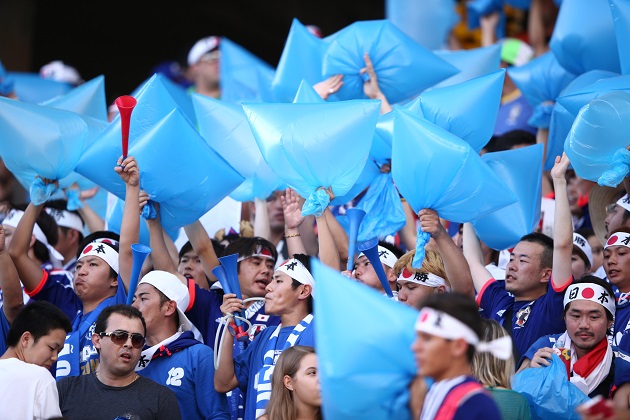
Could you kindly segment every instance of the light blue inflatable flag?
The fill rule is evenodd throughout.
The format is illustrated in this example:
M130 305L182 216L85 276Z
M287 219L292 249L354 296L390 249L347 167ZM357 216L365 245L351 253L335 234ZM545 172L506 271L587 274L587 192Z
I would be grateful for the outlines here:
M531 171L540 165L543 157L543 144L535 145L517 149L483 154L482 158L499 178L504 181L519 200L515 203L472 221L473 225L478 236L488 247L498 250L508 249L516 245L522 236L533 232L540 220L542 188L542 171Z
M560 8L549 45L560 64L569 72L579 75L590 70L606 70L619 73L621 69L620 65L618 47L609 0L574 0L563 2Z
M443 48L447 45L450 32L461 19L460 15L456 12L456 0L426 0L422 1L412 0L387 0L385 11L387 19L415 41L426 48L432 50Z
M549 128L553 103L563 89L567 87L571 81L575 79L576 75L569 72L560 65L552 52L548 52L540 56L521 66L513 66L508 69L509 76L533 108L534 112L527 124L540 128Z
M344 195L335 197L330 203L332 205L341 205L346 204L355 199L360 194L365 191L377 176L381 173L378 165L372 159L368 157L362 170L357 180L350 190Z
M138 162L141 176L140 187L148 193L151 200L160 204L160 215L165 230L169 231L192 223L208 211L243 182L243 177L212 149L206 143L196 130L177 108L162 118L149 124L143 134L137 137L130 135L129 146L129 155L134 156ZM113 168L122 153L120 128L112 125L83 154L76 171L124 200L125 194L125 185ZM145 118L141 110L152 105L139 101L131 117L131 130L133 130L134 118Z
M56 97L39 104L41 105L48 106L59 109L75 112L83 116L88 116L108 123L107 114L107 105L105 96L104 77L102 75L86 82L62 95Z
M575 112L569 112L562 104L564 96L569 97L575 93L582 92L583 89L602 79L612 78L618 76L618 74L601 70L592 70L576 77L560 94L557 98L552 110L548 136L547 149L544 166L545 171L551 170L554 164L556 156L560 156L563 151L566 138L570 130L574 120L580 108L595 97L586 100L582 99ZM574 110L576 106L571 106Z
M268 101L272 98L268 97L275 74L275 70L270 65L254 55L241 46L233 42L226 37L222 37L219 48L221 53L220 65L221 85L221 99L228 102L257 101Z
M372 142L372 146L370 152L370 157L379 167L387 163L391 163L391 152L393 137L394 113L390 112L379 116L377 123L374 137Z
M499 108L505 73L504 68L492 73L468 81L438 89L431 89L403 107L412 110L418 106L422 111L423 118L459 137L466 141L476 152L480 151L492 137Z
M293 98L293 103L321 103L326 102L314 89L306 80L302 80L300 84L294 99Z
M613 19L619 55L621 70L622 74L630 74L630 2L623 0L609 0L610 7Z
M312 34L298 19L294 18L281 55L271 86L277 101L284 102L292 101L302 80L306 80L308 84L313 85L323 80L321 71L323 54L327 46L326 42Z
M325 191L317 188L332 188L333 194L343 196L351 189L358 179L367 159L380 109L380 101L372 100L357 100L341 102L306 104L242 104L252 130L264 159L272 170L288 185L306 199L302 211L304 215L321 215L329 203L329 198Z
M468 143L445 130L421 118L414 117L408 111L395 109L394 138L392 153L392 172L395 184L403 197L407 200L416 213L425 208L433 209L442 217L450 221L462 223L468 222L516 202L517 198L507 185L498 178ZM416 253L413 263L413 267L420 267L424 257L424 245L430 240L427 233L419 231Z
M81 156L85 146L105 130L107 123L87 117L83 117L73 112L32 104L0 97L0 154L7 167L27 190L37 176L59 181L61 188L69 187L71 181L65 182L65 178L72 174Z
M342 100L364 98L363 88L364 80L358 71L365 66L364 53L368 53L373 64L380 88L390 103L394 104L415 96L427 88L457 73L456 68L417 43L390 22L386 20L356 22L339 31L330 43L323 58L323 74L324 78L339 74L344 74L344 84L336 95Z
M343 276L313 259L312 264L313 275L316 281L317 297L314 302L316 348L319 362L319 377L321 385L323 416L328 419L364 419L369 420L410 419L408 386L418 371L410 348L416 336L414 328L418 313L415 309L388 299L372 289ZM369 332L363 333L354 329L362 325L369 326Z
M500 67L501 55L501 44L497 43L490 46L478 48L457 51L443 50L434 51L434 53L460 70L460 72L434 85L431 89L444 87L459 83L497 71Z
M565 150L577 175L585 179L596 181L601 185L616 187L630 171L630 152L626 149L629 143L628 138L630 131L630 93L626 91L613 91L597 98L590 102L581 109L567 137L565 144Z
M20 101L29 103L38 104L68 92L74 88L71 84L59 82L52 80L43 78L37 73L15 72L8 72L6 77L12 80L14 84L13 88L16 95Z

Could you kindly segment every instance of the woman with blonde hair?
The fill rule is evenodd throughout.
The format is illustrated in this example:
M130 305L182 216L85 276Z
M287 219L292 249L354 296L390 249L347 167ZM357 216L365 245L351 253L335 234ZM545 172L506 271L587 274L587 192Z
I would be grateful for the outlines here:
M511 357L506 360L500 359L487 352L475 352L472 363L473 375L488 389L500 410L503 419L526 420L532 419L527 399L521 394L511 389L511 380L515 370L515 366L514 359ZM484 328L483 334L480 338L481 341L492 341L504 337L509 337L508 331L496 321L488 319L482 319Z
M275 420L322 420L320 387L319 386L317 358L313 347L296 345L283 351L276 363L272 378L272 387L271 396L264 415L260 419Z
M422 300L429 295L435 293L444 293L451 290L451 286L447 276L443 261L439 252L429 249L425 249L425 257L421 268L417 269L412 267L412 262L415 255L415 250L406 253L399 259L394 266L394 271L397 277L397 281L399 286L398 299L401 302L419 309L419 305Z

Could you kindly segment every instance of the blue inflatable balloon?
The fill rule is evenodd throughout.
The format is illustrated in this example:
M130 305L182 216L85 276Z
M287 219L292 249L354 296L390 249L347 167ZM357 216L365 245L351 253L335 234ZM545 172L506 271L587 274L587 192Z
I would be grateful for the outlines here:
M545 104L549 102L554 102L564 88L565 89L576 77L576 75L566 70L559 63L552 52L548 52L540 56L521 66L513 66L508 69L508 74L517 87L522 93L529 103L534 108L534 116L530 120L528 124L541 128L548 128L550 123L553 103Z
M576 116L582 106L586 105L591 98L581 101L575 112L570 112L563 106L564 98L572 95L583 90L583 89L599 80L618 76L618 74L601 70L592 70L576 77L560 94L557 98L552 110L548 136L547 151L544 166L545 171L551 170L554 164L556 156L560 156L564 149L564 143ZM570 105L575 110L576 106Z
M397 103L414 96L431 86L457 73L457 69L414 41L390 22L386 20L356 22L339 31L329 45L323 58L323 76L328 77L338 74L344 74L344 84L336 96L343 100L349 99L366 98L363 88L364 80L358 71L365 66L364 53L368 53L372 61L380 88L390 103Z
M560 8L549 45L560 64L568 71L577 75L584 73L590 70L606 70L619 73L621 69L620 65L618 47L609 0L574 0L568 2L564 2Z
M277 100L283 102L291 102L303 79L310 85L314 85L322 80L322 63L324 52L327 46L326 42L312 34L298 19L294 18L281 55L271 86Z
M374 290L343 276L313 259L312 264L313 275L316 281L317 297L314 302L316 315L315 330L316 347L319 360L319 377L321 384L323 418L336 419L348 418L377 420L410 418L408 386L416 374L417 368L410 348L416 336L414 328L418 313L415 309L387 299ZM369 333L356 333L353 328L360 325L369 326Z
M344 196L356 182L367 159L380 109L380 101L370 100L351 101L309 104L243 104L250 125L264 159L272 170L292 188L306 199L303 209L303 215L315 214L320 215L329 203L328 195L323 191L317 189L332 187L333 194Z
M601 185L616 187L630 171L630 153L627 149L630 129L630 91L613 91L597 98L590 102L581 109L567 137L565 144L565 150L577 175L585 179L596 181Z
M376 127L371 149L370 150L370 157L379 167L387 163L391 163L391 151L393 138L394 116L395 115L391 112L379 116Z
M468 81L438 89L432 89L423 93L412 102L403 107L412 110L418 105L413 102L418 102L421 109L423 118L459 137L466 141L477 153L488 143L493 133L501 99L505 70L501 69L492 73Z
M220 67L221 81L221 99L228 102L257 101L270 101L268 97L275 74L275 70L267 63L254 55L241 46L233 42L226 37L222 37L219 48L221 53Z
M386 0L385 17L415 41L426 48L432 50L443 48L446 46L450 33L454 27L461 19L460 15L457 13L455 0L426 0L422 1L408 0Z
M7 77L13 81L14 92L20 101L29 103L38 104L68 92L75 87L67 83L58 82L53 80L43 78L37 73L15 72L7 72Z
M93 140L105 130L107 123L87 117L83 117L73 112L32 104L0 97L0 154L7 167L27 190L37 176L60 181L59 187L64 188L71 185L63 179L72 174L80 158L85 146Z
M346 194L341 196L337 196L329 203L332 205L343 205L349 203L366 190L376 177L381 174L380 169L376 162L372 159L368 158L356 182Z
M501 54L501 44L499 43L490 46L465 50L452 51L448 50L442 50L434 51L434 53L460 70L460 72L434 85L431 89L449 86L455 84L464 82L477 77L483 76L496 71L500 68Z
M294 99L293 98L293 103L321 103L326 102L314 89L306 80L302 80L300 84Z
M620 64L622 74L630 74L630 3L624 0L609 0L609 3L613 19L619 54Z
M497 176L508 186L519 200L515 203L472 221L473 226L479 238L489 247L498 250L508 249L516 245L522 236L533 232L540 220L542 188L542 170L533 171L532 169L539 166L543 157L543 144L535 145L517 149L483 154L482 158Z
M55 97L40 104L42 105L74 112L84 116L88 116L102 121L107 122L107 106L105 94L104 79L102 75L86 82L62 95Z
M140 137L130 136L129 143L129 155L135 157L139 165L141 176L141 188L148 193L151 200L160 204L160 215L165 230L176 229L194 222L235 189L243 181L243 177L210 147L178 109L175 109L160 120L151 123ZM113 167L122 153L120 128L111 123L108 129L83 154L76 171L124 200L125 186ZM131 126L133 131L134 118L141 120L147 116L141 111L153 105L139 101L131 117Z

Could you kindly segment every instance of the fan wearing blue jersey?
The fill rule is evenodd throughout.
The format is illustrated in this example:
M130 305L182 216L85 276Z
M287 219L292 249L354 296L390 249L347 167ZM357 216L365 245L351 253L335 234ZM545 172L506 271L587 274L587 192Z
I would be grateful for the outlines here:
M0 355L6 351L6 339L10 326L15 318L24 306L23 292L20 283L16 269L5 245L5 228L0 224L0 290L2 291L3 299L1 306L0 317Z
M195 338L193 325L184 314L189 302L188 290L174 274L158 270L154 270L145 275L139 283L134 296L133 306L139 309L145 319L147 327L146 346L135 369L137 373L171 389L176 393L183 419L230 419L228 404L225 394L219 394L214 389L214 372L213 351Z
M477 300L483 317L496 320L511 334L515 344L515 362L541 336L560 333L566 329L563 316L563 293L572 281L571 261L573 249L573 231L567 194L565 174L569 164L568 158L564 155L556 158L556 162L551 172L555 190L554 240L538 231L523 236L511 252L506 271L505 281L496 281L485 266L479 241L471 225L467 223L464 227L463 239L464 253L469 263L477 296Z
M511 358L511 341L508 336L488 342L482 342L483 325L474 301L471 297L457 293L430 294L422 303L422 308L415 323L416 338L411 347L415 357L420 377L428 377L434 380L420 407L417 401L421 396L416 394L413 387L410 406L414 417L423 420L439 419L444 420L500 420L501 416L494 400L485 388L473 377L472 362L475 352L489 352L503 360Z
M613 290L609 283L595 276L586 276L571 285L564 294L564 313L567 328L564 333L542 337L533 344L524 355L521 365L521 369L549 366L555 347L570 350L570 361L566 367L570 382L576 386L585 394L592 398L598 395L607 398L612 395L616 407L626 409L630 408L630 355L608 342L607 335L612 325L616 310ZM534 401L540 400L534 395ZM542 388L540 392L547 392Z
M616 312L613 330L613 335L612 344L630 353L630 229L623 227L613 231L604 246L604 268L609 282L619 291L619 295L616 305Z

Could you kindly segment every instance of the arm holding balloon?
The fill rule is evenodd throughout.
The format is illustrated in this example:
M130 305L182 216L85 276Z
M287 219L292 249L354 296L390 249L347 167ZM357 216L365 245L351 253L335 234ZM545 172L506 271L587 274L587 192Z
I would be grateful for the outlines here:
M304 200L296 193L291 188L287 188L284 196L281 196L281 201L284 214L285 228L285 239L289 256L296 254L307 254L304 244L301 239L301 235L299 228L303 223L305 219L301 211Z
M463 253L468 263L475 290L479 293L481 291L487 282L494 278L485 266L483 253L480 242L474 229L470 223L465 223L463 230Z
M554 290L563 290L571 282L572 276L571 264L573 245L573 228L571 215L567 193L567 183L565 175L570 162L565 152L561 157L557 155L554 166L551 171L555 194L554 235L554 243L552 273L551 279Z
M199 219L197 221L184 227L185 232L194 250L198 255L202 265L204 272L209 279L213 282L217 280L212 270L220 264L220 263L214 249L211 239Z
M131 245L139 242L140 221L139 206L140 178L138 165L134 157L130 156L123 159L122 155L118 160L118 164L114 169L119 175L126 185L126 190L121 228L119 251L119 267L120 277L125 285L125 289L129 290L133 260Z
M146 221L150 236L150 241L151 255L154 269L168 272L174 274L184 285L188 286L188 282L186 278L178 272L171 256L168 250L164 237L164 233L161 222L158 203L152 202L158 215L154 218L146 219Z
M12 324L15 318L24 305L22 287L21 289L20 280L16 268L5 246L5 229L0 224L0 288L3 294L2 309L9 324Z
M68 210L72 210L70 203L73 196L80 201L76 208L84 222L89 232L101 231L105 229L105 221L84 201L95 196L99 190L98 186L81 192L78 184L74 183L69 188L65 190L66 196L68 200Z
M393 110L384 94L382 92L378 84L377 77L373 67L373 64L367 52L364 55L365 67L360 70L360 75L366 75L370 78L364 82L364 92L367 97L371 99L377 99L381 100L381 114L385 114Z
M402 242L406 249L410 250L415 249L416 245L416 241L417 231L416 224L415 213L405 198L401 198L402 206L405 213L406 219L406 223L404 227L400 230L400 237Z
M486 47L492 45L496 42L496 28L499 23L500 19L500 11L496 11L489 14L480 17L481 43L481 47Z
M273 243L269 221L267 206L265 201L255 197L254 204L255 209L254 218L254 235L268 240Z
M335 93L340 89L343 84L343 74L339 74L329 77L329 78L314 85L313 84L313 89L319 94L322 99L327 100L329 96Z
M542 144L543 144L543 157L542 166L541 170L543 171L542 182L542 196L544 197L553 191L549 178L544 170L545 158L547 156L548 146L548 142L549 128L538 128L536 136L536 142Z
M335 242L338 251L340 262L343 268L346 263L349 257L348 258L349 249L348 251L349 244L349 240L348 235L337 219L332 213L331 211L325 211L324 214L328 228L329 228Z
M331 268L337 271L341 270L339 255L336 244L329 227L327 221L326 213L330 213L330 210L327 208L322 216L316 217L319 239L319 252L318 256L321 262Z
M220 349L221 355L217 366L215 370L214 381L215 390L220 393L224 393L230 391L238 386L238 381L236 377L233 357L234 337L230 334L225 334L222 345ZM239 312L245 309L242 300L238 299L235 294L225 294L223 297L223 303L220 307L221 312L225 315L231 315Z
M452 287L453 291L468 295L473 298L475 294L472 278L469 266L464 256L441 223L437 212L431 209L422 209L418 214L421 229L425 232L429 233L434 240L442 257L446 273Z

